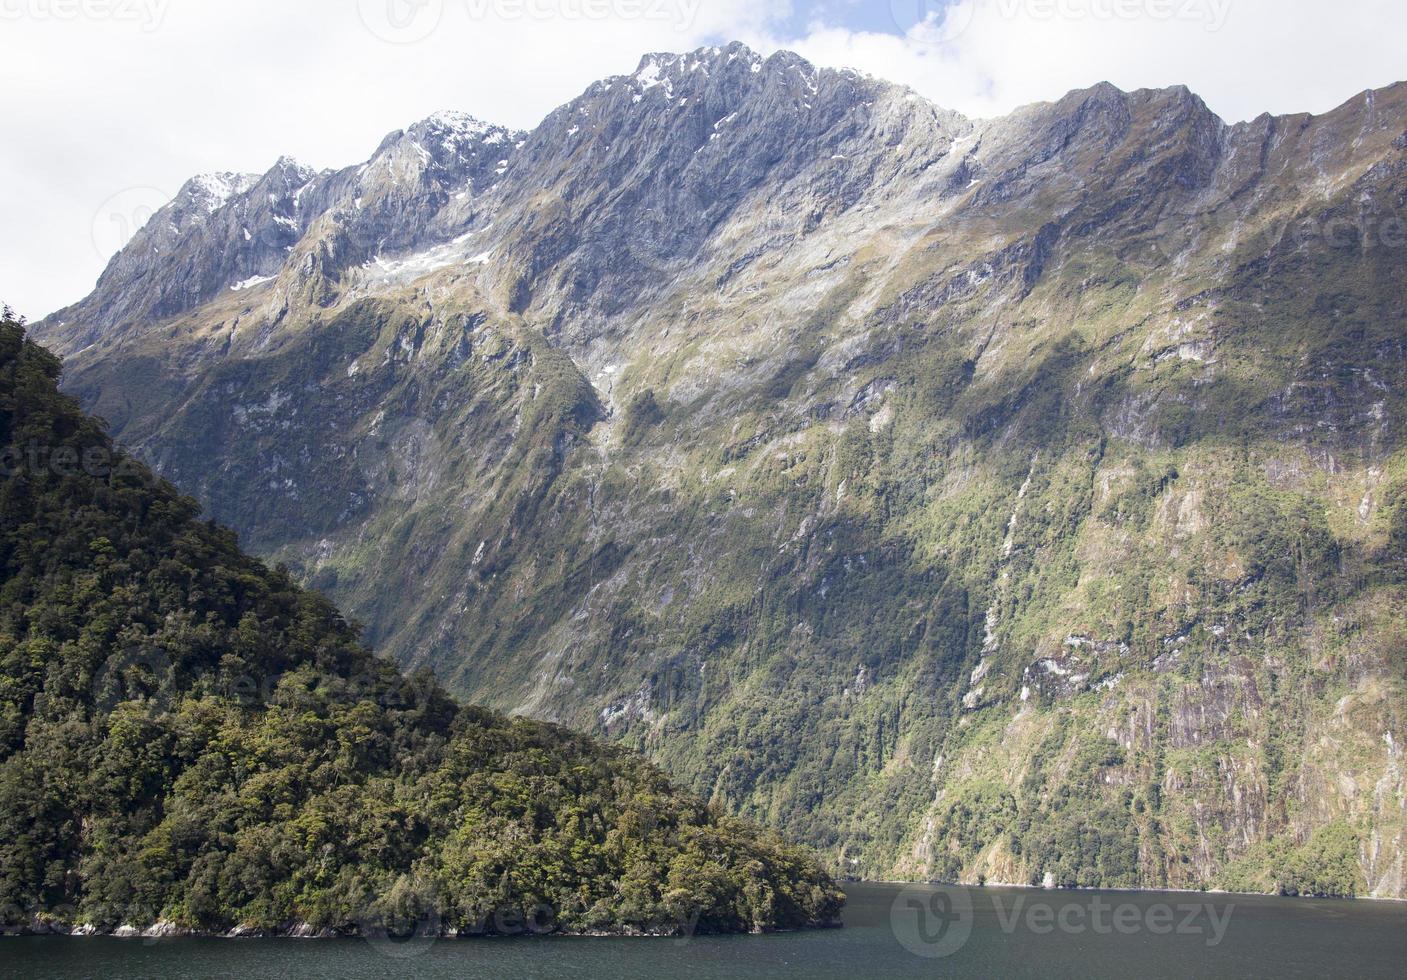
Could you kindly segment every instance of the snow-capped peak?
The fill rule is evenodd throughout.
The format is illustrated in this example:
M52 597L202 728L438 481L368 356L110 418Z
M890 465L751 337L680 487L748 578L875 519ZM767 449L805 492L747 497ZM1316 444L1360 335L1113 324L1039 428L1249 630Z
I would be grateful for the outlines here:
M450 153L460 153L470 145L479 142L489 145L498 145L507 141L512 133L505 127L489 123L467 113L455 110L447 110L433 114L411 128L428 145L438 145Z
M284 155L279 157L275 165L275 169L297 175L299 179L307 180L317 173L313 168L301 162L291 155Z
M424 120L424 125L446 131L456 136L469 137L483 136L492 130L501 128L485 122L470 114L456 110L444 110L433 114Z
M187 186L192 196L209 212L214 212L224 205L233 196L247 192L258 179L257 175L223 172L202 174L191 179Z

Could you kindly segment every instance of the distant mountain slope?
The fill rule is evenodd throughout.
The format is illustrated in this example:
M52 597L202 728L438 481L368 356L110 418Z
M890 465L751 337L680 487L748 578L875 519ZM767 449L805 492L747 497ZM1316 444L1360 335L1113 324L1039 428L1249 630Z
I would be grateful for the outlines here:
M0 331L0 729L0 928L81 927L183 930L444 931L535 931L752 930L819 924L836 917L842 898L813 860L671 788L659 771L631 755L550 726L457 707L427 676L406 679L358 645L356 634L325 600L239 553L230 532L197 520L198 506L113 449L103 430L56 390L58 359L30 342L7 312Z
M1400 554L1407 503L1403 418L1407 366L1407 85L1364 94L1332 112L1225 125L1185 88L1125 93L1105 84L992 121L965 120L898 86L736 46L645 58L636 73L599 82L528 134L503 136L489 170L400 179L381 160L392 147L418 176L430 138L394 135L366 167L341 172L281 267L211 274L209 298L159 310L110 270L92 297L39 326L44 340L74 354L70 388L129 444L269 554L338 597L401 662L432 666L460 693L641 746L707 797L825 847L835 867L859 873L1090 884L1222 884L1404 895L1407 603ZM129 249L113 262L179 281L185 265ZM220 217L225 249L239 249L242 233Z

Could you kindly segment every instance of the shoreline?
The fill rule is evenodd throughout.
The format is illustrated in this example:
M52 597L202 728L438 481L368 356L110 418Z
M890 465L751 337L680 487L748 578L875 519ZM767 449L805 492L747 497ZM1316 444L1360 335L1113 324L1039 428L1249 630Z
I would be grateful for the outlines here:
M274 928L238 926L225 930L191 929L163 920L143 929L130 925L122 925L112 929L100 929L90 924L74 926L33 920L26 926L0 926L0 940L18 938L108 938L154 940L187 938L241 940L270 939L317 940L362 940L397 943L430 940L484 940L532 937L541 938L691 939L700 936L734 936L780 934L814 931L825 931L844 928L842 919L797 928L742 932L653 931L636 929L621 931L592 930L584 931L540 931L527 928L514 932L484 931L478 932L451 928L401 937L389 936L379 931L366 934L351 928L316 927L304 921Z
M524 938L593 938L686 939L701 935L751 935L844 929L844 919L792 929L767 930L763 932L707 933L638 930L618 931L561 931L539 932L527 929L517 932L475 931L441 928L430 934L399 938L377 933L365 934L354 928L315 927L303 921L274 928L236 926L226 930L207 930L186 928L163 920L141 930L128 924L104 930L87 923L75 926L33 920L24 926L0 926L0 940L18 938L106 938L155 940L185 938L206 939L277 939L310 940L361 939L372 941L409 942L431 938L435 940L482 940ZM1190 895L1278 899L1288 902L1372 902L1407 906L1407 899L1378 896L1332 897L1279 895L1271 893L1230 891L1218 889L1046 887L1039 885L989 881L981 885L931 881L850 878L837 881L843 890L846 885L902 887L919 885L941 888L1016 890L1045 893L1088 893L1158 895Z
M1064 887L988 881L982 885L919 880L861 879L854 878L837 880L843 889L847 883L897 886L924 885L949 888L963 888L976 891L987 889L1016 889L1040 892L1067 893L1094 892L1144 894L1207 895L1280 899L1288 901L1335 901L1356 902L1360 901L1390 903L1407 905L1407 897L1393 897L1368 895L1348 896L1322 896L1284 895L1273 893L1233 891L1221 889L1158 888L1146 887Z

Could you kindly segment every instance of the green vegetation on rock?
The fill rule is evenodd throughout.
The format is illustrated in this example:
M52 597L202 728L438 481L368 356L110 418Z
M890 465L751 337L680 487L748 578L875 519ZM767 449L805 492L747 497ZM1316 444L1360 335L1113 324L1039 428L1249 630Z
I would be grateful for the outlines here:
M837 917L843 897L814 859L670 786L658 770L632 754L556 727L455 705L425 673L407 678L360 646L357 633L326 600L240 552L233 534L199 518L199 506L114 449L101 425L56 391L59 359L31 343L7 310L0 328L0 899L0 926L148 926L159 921L194 930L315 928L337 931L434 929L469 933L522 930L603 931L762 930L824 924Z
M1225 890L1255 892L1273 891L1281 895L1324 897L1354 897L1363 893L1365 885L1359 858L1362 842L1358 833L1346 823L1339 821L1319 828L1302 844L1276 839L1260 843L1219 875L1216 883Z

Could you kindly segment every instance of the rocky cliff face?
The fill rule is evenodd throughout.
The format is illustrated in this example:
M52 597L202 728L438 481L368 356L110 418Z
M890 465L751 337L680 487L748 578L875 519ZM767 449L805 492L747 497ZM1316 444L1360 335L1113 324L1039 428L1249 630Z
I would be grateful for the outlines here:
M1358 891L1402 895L1405 820L1407 462L1401 440L1407 365L1407 86L1363 94L1332 113L1225 125L1186 89L1124 93L1106 84L996 120L967 120L894 85L736 46L645 58L636 73L598 83L525 135L443 115L389 138L364 167L313 176L284 161L265 177L195 181L115 260L91 297L38 327L69 359L68 385L126 441L267 553L333 594L401 661L431 665L464 696L609 734L645 749L715 800L810 839L855 873L1100 883L1305 888L1335 847L1352 849Z

